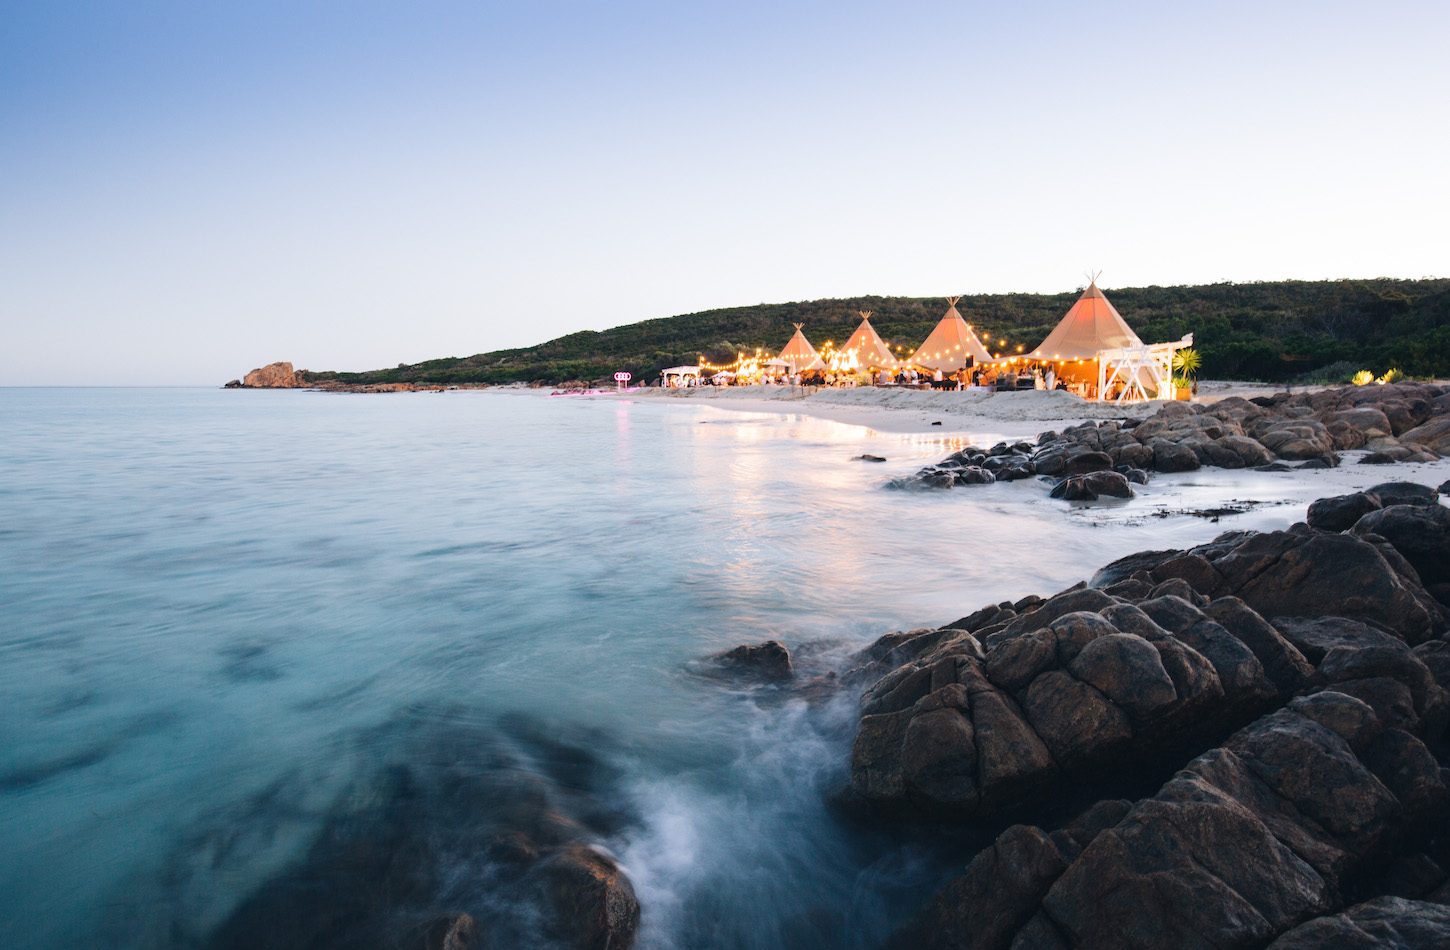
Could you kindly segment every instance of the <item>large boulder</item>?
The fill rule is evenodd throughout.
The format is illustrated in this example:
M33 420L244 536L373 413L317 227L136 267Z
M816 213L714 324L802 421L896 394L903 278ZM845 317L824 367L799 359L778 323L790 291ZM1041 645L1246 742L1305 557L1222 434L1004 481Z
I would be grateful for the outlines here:
M1450 454L1450 413L1445 413L1400 433L1401 442L1419 444L1441 455Z
M1426 587L1437 593L1446 585L1450 585L1450 508L1439 505L1399 504L1364 514L1353 527L1353 533L1360 536L1376 535L1385 539L1412 565Z
M1357 492L1350 494L1319 499L1311 503L1307 512L1306 520L1309 525L1322 530L1338 532L1347 530L1355 525L1362 516L1370 512L1379 510L1382 506L1379 496L1371 492Z

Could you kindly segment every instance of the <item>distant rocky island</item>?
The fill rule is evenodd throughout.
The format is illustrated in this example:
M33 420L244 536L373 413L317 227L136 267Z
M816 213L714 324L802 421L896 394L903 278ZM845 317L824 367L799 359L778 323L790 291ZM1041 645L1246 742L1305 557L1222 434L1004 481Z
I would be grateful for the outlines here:
M445 388L488 388L479 384L447 387L436 385L401 382L380 382L352 383L330 378L317 378L307 370L296 370L291 362L279 361L250 371L242 378L228 381L223 388L233 389L314 389L333 392L370 393L440 391Z

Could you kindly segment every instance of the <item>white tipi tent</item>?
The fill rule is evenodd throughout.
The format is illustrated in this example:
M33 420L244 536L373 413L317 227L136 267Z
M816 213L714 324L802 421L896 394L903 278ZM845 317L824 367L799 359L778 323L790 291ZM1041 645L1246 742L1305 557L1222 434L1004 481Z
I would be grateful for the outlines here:
M795 324L795 333L780 353L778 359L788 364L790 373L801 373L814 370L823 370L825 366L818 353L802 332L803 324Z
M934 329L909 360L912 364L953 374L968 365L969 358L973 363L983 363L991 359L991 355L957 309L956 303L960 297L947 297L949 308Z
M1093 360L1100 350L1142 346L1142 342L1096 285L1094 279L1053 330L1028 356L1036 360Z
M897 367L898 361L891 353L890 349L876 332L870 322L871 311L858 311L862 319L858 327L838 352L849 358L853 356L857 367L863 370L892 369Z

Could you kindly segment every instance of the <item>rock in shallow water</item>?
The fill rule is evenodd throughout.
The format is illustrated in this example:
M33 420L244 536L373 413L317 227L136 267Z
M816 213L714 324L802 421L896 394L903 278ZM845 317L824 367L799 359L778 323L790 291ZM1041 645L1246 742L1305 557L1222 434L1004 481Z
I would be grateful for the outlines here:
M792 678L793 666L790 652L780 641L770 640L757 644L744 644L714 656L712 660L724 670L771 680L782 680Z

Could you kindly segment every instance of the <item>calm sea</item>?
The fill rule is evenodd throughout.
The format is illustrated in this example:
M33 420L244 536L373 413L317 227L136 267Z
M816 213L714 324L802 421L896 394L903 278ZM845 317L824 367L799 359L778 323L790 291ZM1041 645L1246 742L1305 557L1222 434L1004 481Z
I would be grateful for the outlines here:
M932 872L906 851L862 843L825 804L844 776L851 717L700 677L691 662L737 643L773 637L826 654L865 644L885 631L947 622L991 601L1059 590L1130 550L1198 543L1229 527L1288 524L1313 492L1276 482L1285 502L1228 525L1187 517L1145 518L1153 504L1219 500L1232 490L1224 474L1164 480L1129 506L1068 509L1034 481L937 494L886 491L881 484L959 446L949 439L894 435L796 416L742 414L693 405L491 392L370 396L201 390L0 390L0 946L192 946L260 883L300 859L341 797L429 734L467 768L472 737L508 722L556 737L579 736L605 764L603 790L625 815L601 839L626 865L644 903L642 945L776 947L813 932L868 945L892 926L894 894L927 886ZM865 451L888 457L886 465L852 460Z

